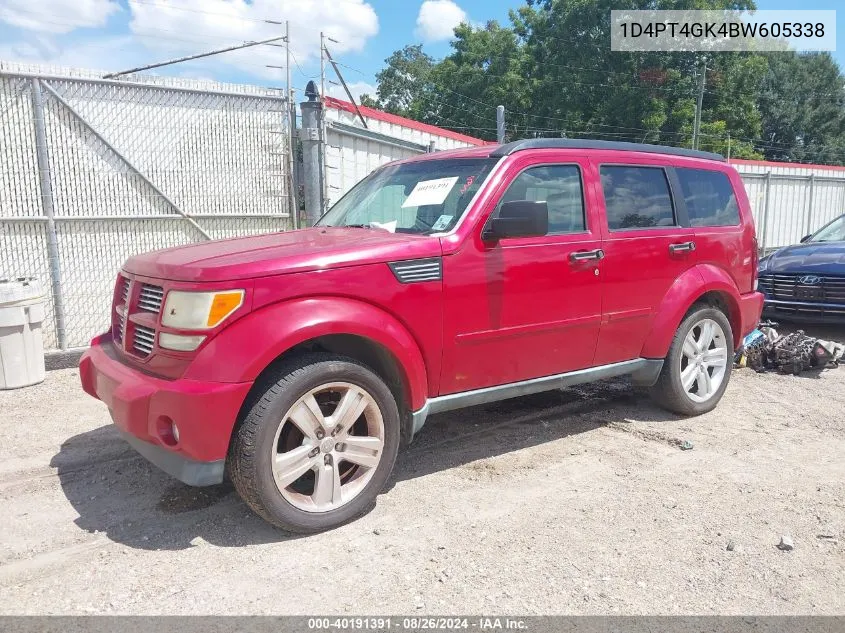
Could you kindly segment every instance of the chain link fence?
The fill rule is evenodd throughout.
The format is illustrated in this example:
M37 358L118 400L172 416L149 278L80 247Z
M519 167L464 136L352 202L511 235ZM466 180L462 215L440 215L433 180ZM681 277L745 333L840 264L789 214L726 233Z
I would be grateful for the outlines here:
M151 78L110 81L84 77L47 76L0 68L0 278L38 277L47 292L48 318L44 325L45 349L66 349L88 345L90 338L106 328L116 272L127 258L137 253L208 240L285 230L291 227L287 101L282 92L245 87L242 93L178 79Z

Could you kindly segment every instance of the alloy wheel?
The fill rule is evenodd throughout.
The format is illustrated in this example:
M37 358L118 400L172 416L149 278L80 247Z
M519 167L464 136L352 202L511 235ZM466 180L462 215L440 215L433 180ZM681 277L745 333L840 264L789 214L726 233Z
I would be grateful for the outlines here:
M720 325L712 319L706 318L694 324L685 337L680 360L681 368L680 377L682 386L687 396L693 401L699 403L705 403L716 394L725 378L728 360L728 352L725 334Z
M325 512L337 509L353 500L368 484L381 460L385 435L383 417L375 399L362 387L346 382L334 382L316 387L297 400L281 420L272 445L272 466L274 481L285 500L298 509L309 512Z

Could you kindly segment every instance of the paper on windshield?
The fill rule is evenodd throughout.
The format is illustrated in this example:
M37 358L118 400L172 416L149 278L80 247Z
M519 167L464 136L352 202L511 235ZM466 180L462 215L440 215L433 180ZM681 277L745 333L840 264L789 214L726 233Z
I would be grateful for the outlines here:
M422 181L418 182L408 197L402 205L402 208L423 206L428 205L439 205L443 203L451 190L458 180L457 176L453 177Z
M386 230L392 233L396 231L397 223L398 225L397 219L386 223L383 223L372 221L369 223L371 227Z

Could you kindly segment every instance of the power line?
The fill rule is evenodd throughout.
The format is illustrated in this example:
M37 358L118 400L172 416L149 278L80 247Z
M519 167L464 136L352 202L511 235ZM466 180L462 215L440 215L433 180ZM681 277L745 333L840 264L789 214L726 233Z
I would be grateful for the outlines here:
M289 50L290 54L296 66L298 71L302 77L308 80L312 79L313 78L304 73L301 67L292 50Z

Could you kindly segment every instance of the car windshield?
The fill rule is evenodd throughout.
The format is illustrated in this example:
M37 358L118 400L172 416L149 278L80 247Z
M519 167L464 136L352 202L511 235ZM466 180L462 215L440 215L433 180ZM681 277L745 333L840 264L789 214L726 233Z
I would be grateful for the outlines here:
M384 229L394 232L424 234L447 231L454 227L495 164L496 159L433 159L387 166L373 173L355 186L320 219L316 226L353 227Z
M845 215L843 215L833 221L821 229L811 237L809 241L814 242L824 242L845 241Z

